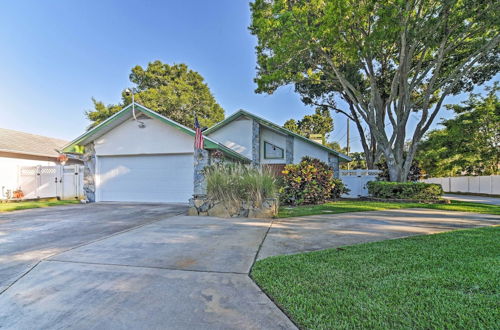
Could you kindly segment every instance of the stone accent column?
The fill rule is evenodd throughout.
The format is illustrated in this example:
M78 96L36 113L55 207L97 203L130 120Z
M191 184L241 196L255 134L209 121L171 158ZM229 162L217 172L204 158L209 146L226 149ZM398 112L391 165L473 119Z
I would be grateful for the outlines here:
M339 160L338 156L331 154L329 154L328 157L328 165L333 169L335 178L340 178L340 171Z
M293 158L294 148L294 137L290 135L287 135L286 140L286 147L285 156L286 164L293 164L294 160Z
M206 182L205 177L203 171L206 166L210 165L210 161L209 152L206 150L195 150L194 155L194 198L197 198L199 196L205 196L207 192Z
M84 187L83 185L84 194L88 202L95 202L95 193L96 189L95 185L96 163L96 159L94 146L93 142L85 146L85 151L83 156L84 164L84 176L83 181Z
M252 163L255 167L256 166L260 164L260 125L256 120L252 119Z

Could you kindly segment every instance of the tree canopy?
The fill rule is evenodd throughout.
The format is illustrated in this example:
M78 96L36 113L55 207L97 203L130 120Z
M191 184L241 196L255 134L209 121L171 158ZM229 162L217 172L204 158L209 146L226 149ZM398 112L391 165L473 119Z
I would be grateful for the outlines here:
M417 158L421 166L429 177L465 175L500 175L500 102L498 94L500 87L496 83L493 87L487 88L488 94L482 98L476 94L471 94L468 100L460 105L447 105L448 109L453 110L456 114L455 118L442 121L444 128L431 131L421 145L417 154Z
M135 101L171 119L189 127L193 127L195 113L198 117L201 126L210 126L224 119L224 110L216 101L203 78L199 73L190 69L184 64L166 65L160 61L155 61L148 64L146 70L138 65L131 69L130 80L136 86ZM106 105L102 102L93 99L94 109L86 112L87 118L92 121L91 128L120 110L132 102L131 96L126 94L124 89L122 93L122 103L114 105Z
M331 117L330 112L327 108L317 108L314 114L304 116L301 120L289 119L284 123L283 127L303 136L308 137L312 134L320 134L323 139L323 144L325 144L330 134L333 130L334 126L333 122L333 118Z
M281 86L293 84L306 103L325 105L352 118L361 132L366 124L365 142L376 145L370 149L385 156L391 181L405 181L411 168L418 144L438 114L446 96L472 90L474 86L490 80L499 70L500 16L500 2L493 0L314 0L307 1L286 0L257 0L251 4L252 16L251 31L258 39L257 52L258 70L256 80L258 93L272 93ZM338 108L335 97L347 102L349 109ZM415 121L416 125L409 125L410 117Z

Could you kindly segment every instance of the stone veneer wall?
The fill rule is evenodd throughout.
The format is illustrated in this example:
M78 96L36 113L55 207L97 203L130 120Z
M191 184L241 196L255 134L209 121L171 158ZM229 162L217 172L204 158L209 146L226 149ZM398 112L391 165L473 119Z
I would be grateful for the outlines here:
M194 185L193 194L195 198L198 196L205 196L207 192L206 182L203 170L206 166L210 165L210 155L208 150L196 150L194 153L194 179L193 183Z
M256 166L260 164L260 125L256 120L252 119L252 163L255 167Z
M83 182L84 186L83 188L86 199L90 202L95 202L95 193L96 189L95 185L96 163L94 144L92 143L85 146L85 150L83 158L84 162L84 175Z
M286 159L286 164L293 164L294 160L293 158L294 148L294 137L290 135L287 135L286 138L286 151L285 155Z
M333 168L335 178L340 178L340 171L339 160L338 156L331 154L329 154L328 157L328 165Z

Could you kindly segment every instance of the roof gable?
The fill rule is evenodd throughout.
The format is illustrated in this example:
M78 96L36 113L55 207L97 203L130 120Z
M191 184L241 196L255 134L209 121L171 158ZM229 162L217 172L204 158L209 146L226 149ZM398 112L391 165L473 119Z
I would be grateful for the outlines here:
M65 146L64 146L63 151L67 153L82 153L81 147L102 136L127 120L133 116L132 112L133 108L131 103L98 125L78 137ZM195 136L195 131L162 115L137 103L134 103L134 108L137 118L137 113L141 113L151 118L156 119L163 123L175 128L188 135ZM205 136L204 139L204 145L205 149L217 149L234 158L249 162L249 159L209 138Z
M280 126L272 122L248 112L244 110L239 110L233 114L222 121L216 124L205 131L205 134L210 134L232 122L242 116L245 116L253 119L257 121L262 125L274 130L278 131L286 135L290 135L311 144L324 150L328 152L336 155L342 160L347 161L351 161L352 159L345 155L323 145L298 134Z

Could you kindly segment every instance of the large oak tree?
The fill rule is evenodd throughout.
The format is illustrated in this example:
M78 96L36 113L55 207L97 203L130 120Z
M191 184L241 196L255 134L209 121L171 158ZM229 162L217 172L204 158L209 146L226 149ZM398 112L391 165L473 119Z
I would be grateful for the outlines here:
M160 61L155 61L148 64L146 70L140 66L133 67L130 76L130 80L136 87L135 101L169 118L189 127L194 127L194 115L198 116L199 121L202 126L210 126L224 119L224 110L215 100L203 78L199 73L190 69L184 64L177 64L171 65L165 64ZM94 99L94 109L85 113L92 122L91 128L98 124L132 102L131 96L126 94L124 89L122 93L122 103L115 105L107 105Z
M355 118L355 123L367 125L368 131L364 137L375 141L375 147L386 159L391 181L405 181L420 141L431 125L448 95L471 90L473 86L489 80L499 71L500 2L493 0L321 0L257 0L251 4L252 15L251 32L258 37L257 53L258 59L257 92L272 93L281 86L293 84L306 103L322 102L333 109ZM339 109L335 102L335 96L347 101L350 109ZM415 123L410 130L410 117L414 117Z

